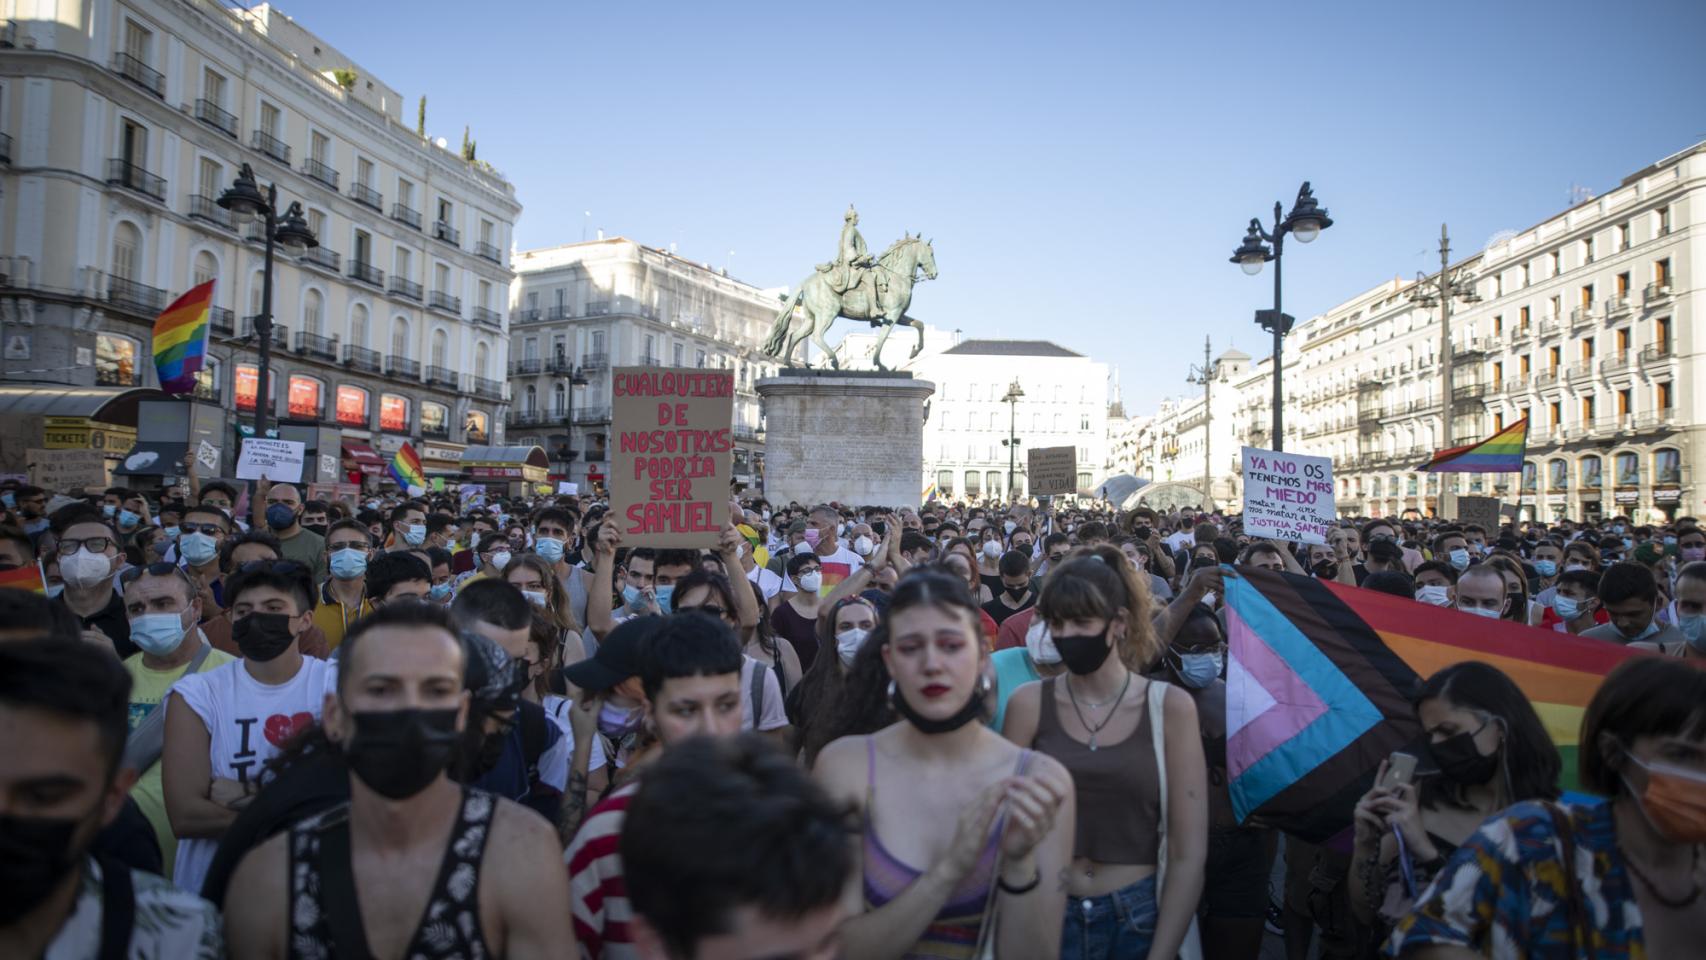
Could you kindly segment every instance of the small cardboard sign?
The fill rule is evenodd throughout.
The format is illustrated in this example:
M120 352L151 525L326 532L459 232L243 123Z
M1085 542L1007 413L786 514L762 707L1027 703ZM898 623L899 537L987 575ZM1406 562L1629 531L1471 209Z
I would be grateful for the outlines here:
M92 449L54 449L26 448L26 454L30 483L51 493L81 493L85 487L107 487L110 483L109 465L104 451Z
M235 476L241 479L257 480L264 477L274 483L301 483L305 457L305 443L300 441L276 440L250 437L243 439Z
M1033 448L1028 451L1027 472L1027 483L1030 494L1036 496L1071 495L1077 492L1077 448L1070 446Z
M195 456L196 462L207 471L214 472L218 471L219 457L219 450L206 440L199 440Z
M686 368L628 367L613 370L613 429L611 511L620 527L625 547L715 547L723 528L730 485L734 379L732 371Z
M578 495L578 483L566 481L559 481L557 485L557 494L573 496Z
M1244 446L1242 450L1244 503L1243 523L1245 532L1251 537L1317 544L1326 544L1328 531L1337 523L1331 458L1301 455Z
M1457 520L1464 525L1477 524L1490 533L1496 532L1503 522L1500 516L1500 499L1496 497L1461 495L1456 498L1457 508Z

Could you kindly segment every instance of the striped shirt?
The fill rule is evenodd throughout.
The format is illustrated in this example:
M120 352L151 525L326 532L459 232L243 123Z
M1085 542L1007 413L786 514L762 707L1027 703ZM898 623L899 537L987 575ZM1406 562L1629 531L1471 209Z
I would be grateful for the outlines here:
M638 956L631 939L630 928L632 913L627 896L619 850L620 837L627 807L639 784L637 779L616 790L592 808L564 854L570 881L573 926L582 957L591 960L637 960Z

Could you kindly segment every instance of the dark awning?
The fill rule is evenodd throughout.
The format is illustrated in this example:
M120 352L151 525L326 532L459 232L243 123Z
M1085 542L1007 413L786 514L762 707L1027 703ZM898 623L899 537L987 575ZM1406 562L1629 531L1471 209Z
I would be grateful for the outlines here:
M475 463L480 464L527 465L542 468L549 468L549 460L543 448L537 445L506 446L502 447L471 445L464 450L462 460L463 464Z
M181 476L184 468L179 465L189 456L188 443L148 441L138 443L124 455L122 463L112 471L116 475L141 476Z
M11 383L0 385L0 416L40 416L84 417L127 426L135 426L137 421L136 403L141 400L165 399L167 394L155 389L111 387L81 387L56 384Z
M383 473L385 469L385 461L368 445L344 439L342 443L342 452L343 456L355 462L360 472L369 475L378 475Z

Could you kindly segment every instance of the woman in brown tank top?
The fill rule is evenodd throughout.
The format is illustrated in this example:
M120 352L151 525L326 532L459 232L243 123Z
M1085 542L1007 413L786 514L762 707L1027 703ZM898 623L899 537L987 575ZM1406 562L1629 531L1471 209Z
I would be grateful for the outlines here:
M1019 687L1008 703L1003 732L1009 740L1058 759L1072 775L1078 803L1073 862L1066 880L1068 896L1061 956L1111 958L1175 957L1186 940L1201 892L1207 845L1207 792L1206 771L1194 701L1183 690L1143 678L1140 670L1155 659L1160 649L1151 628L1148 591L1118 549L1098 548L1082 552L1049 574L1037 605L1069 673ZM1165 771L1157 766L1154 720L1161 717L1165 754ZM1166 791L1166 824L1161 823L1163 772ZM1159 715L1151 712L1151 697L1161 697ZM1166 864L1161 863L1162 833L1166 834Z

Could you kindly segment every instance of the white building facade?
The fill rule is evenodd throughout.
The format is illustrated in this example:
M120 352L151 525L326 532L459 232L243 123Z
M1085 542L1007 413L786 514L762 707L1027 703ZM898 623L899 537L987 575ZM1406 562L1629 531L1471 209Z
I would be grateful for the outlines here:
M1416 299L1437 291L1438 276L1385 283L1298 325L1285 345L1286 450L1333 457L1341 515L1436 514L1452 494L1497 495L1526 517L1548 520L1626 515L1642 520L1702 513L1706 499L1706 393L1694 388L1706 373L1706 341L1696 340L1692 316L1700 291L1692 266L1706 256L1706 142L1629 175L1614 189L1496 242L1451 267L1454 276L1469 276L1470 297L1455 301L1451 316L1452 380L1449 395L1444 382L1439 307ZM1454 445L1472 443L1524 418L1530 420L1527 453L1521 474L1423 474L1413 470L1443 445L1443 414L1449 403ZM1234 416L1239 443L1270 447L1271 360L1263 359L1239 387L1241 399ZM1191 408L1164 405L1139 442L1140 465L1156 471L1190 428ZM1229 460L1217 484L1235 487L1239 464Z
M205 0L102 1L56 4L16 0L0 52L0 273L0 314L9 347L0 380L123 388L157 386L149 346L152 320L170 300L209 278L216 281L208 362L197 397L226 409L228 421L250 419L258 399L253 319L262 309L262 247L256 227L239 225L215 202L246 162L264 190L276 182L279 210L299 201L320 245L300 262L278 256L272 283L273 344L269 403L280 423L317 440L322 457L346 441L389 452L410 441L432 474L455 475L464 445L501 443L511 229L521 210L512 187L495 169L437 146L404 120L403 98L342 53L266 4L245 10Z
M1028 496L1025 475L1028 449L1071 445L1077 449L1079 491L1087 491L1100 479L1107 456L1108 366L1048 341L969 339L931 356L922 357L907 366L917 377L936 384L936 394L930 399L924 433L925 490L944 500L1003 500ZM1024 395L1011 404L1002 400L1016 383ZM1015 434L1020 442L1010 462L1008 441ZM1011 489L1007 481L1011 461L1013 479Z
M763 470L763 418L754 384L775 372L779 364L760 349L781 306L780 291L759 289L699 263L622 238L602 239L518 252L511 301L512 314L509 375L513 402L508 419L510 443L539 443L550 452L557 478L598 486L606 483L610 466L611 368L627 366L695 367L732 370L735 378L733 478L743 488L759 486Z

